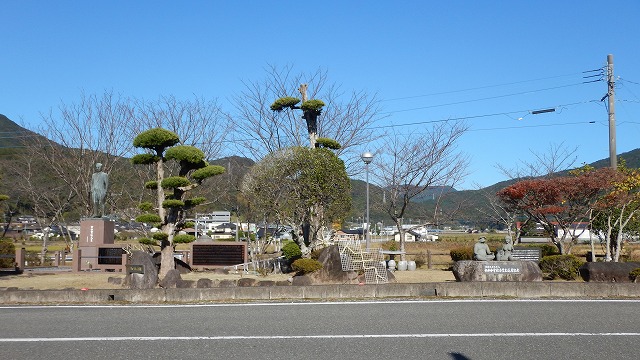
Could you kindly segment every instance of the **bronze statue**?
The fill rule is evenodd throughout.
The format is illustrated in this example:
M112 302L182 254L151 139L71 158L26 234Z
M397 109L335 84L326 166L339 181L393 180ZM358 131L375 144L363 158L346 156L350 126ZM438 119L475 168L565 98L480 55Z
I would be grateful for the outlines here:
M486 237L480 237L477 242L474 246L474 260L484 261L493 260L495 259L495 255L490 251L490 249L486 243Z
M96 163L96 172L92 176L92 182L91 187L93 207L93 212L92 216L95 218L104 217L105 215L105 203L108 185L108 174L101 171L102 167L102 163Z

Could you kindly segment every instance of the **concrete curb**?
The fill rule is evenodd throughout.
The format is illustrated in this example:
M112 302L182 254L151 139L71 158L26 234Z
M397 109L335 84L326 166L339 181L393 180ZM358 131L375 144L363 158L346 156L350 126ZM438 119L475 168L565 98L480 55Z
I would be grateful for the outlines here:
M238 287L217 288L161 289L138 290L122 289L71 290L17 290L9 289L0 291L0 304L6 305L15 304L82 304L139 303L143 304L245 301L318 300L412 298L434 297L443 298L461 297L480 298L486 297L535 298L640 298L640 285L633 283L583 283L561 282L449 282L443 283L390 284L370 285L324 285L300 286Z

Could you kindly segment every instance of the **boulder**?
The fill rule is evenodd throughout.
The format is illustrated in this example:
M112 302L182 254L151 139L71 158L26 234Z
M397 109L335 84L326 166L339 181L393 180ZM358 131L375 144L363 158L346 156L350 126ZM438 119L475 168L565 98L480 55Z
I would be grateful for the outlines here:
M202 278L197 280L196 285L197 288L209 288L213 287L214 283L213 280L205 278Z
M131 255L131 260L128 265L141 265L143 269L143 274L135 273L129 274L125 277L124 286L127 286L132 289L150 289L155 288L158 281L158 268L151 254L143 251L134 251Z
M236 286L236 282L232 280L226 279L219 281L218 287L227 288Z
M163 288L175 288L179 287L178 285L182 280L179 270L175 269L170 269L167 273L165 277L159 282L159 286Z
M640 268L640 263L636 262L623 263L609 262L587 262L580 267L579 270L580 275L584 281L591 282L634 282L629 276L630 272L637 268Z
M268 287L275 286L276 284L276 282L271 280L262 280L264 281L260 281L255 285L257 286L264 287Z
M176 285L177 288L194 288L196 284L197 283L193 280L185 280L181 279Z
M309 274L312 283L316 284L339 283L341 284L350 282L350 277L353 278L352 274L349 273L342 270L342 264L338 247L339 246L333 245L323 249L318 257L318 261L322 264L322 269Z
M455 263L452 269L456 280L461 282L474 281L542 281L542 273L537 263L532 261L480 261L462 260Z
M237 281L237 286L242 287L251 287L255 285L257 281L256 279L250 278L242 278Z

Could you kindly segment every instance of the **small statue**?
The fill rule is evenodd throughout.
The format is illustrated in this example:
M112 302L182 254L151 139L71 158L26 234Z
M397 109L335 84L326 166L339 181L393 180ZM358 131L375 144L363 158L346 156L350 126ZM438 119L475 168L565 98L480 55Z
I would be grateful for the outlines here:
M486 243L486 237L480 237L477 242L474 246L474 259L476 260L483 261L494 260L495 256L490 250L490 249Z
M501 249L498 251L497 256L497 260L500 261L512 261L513 259L512 252L514 248L513 247L513 243L511 237L507 235L505 238L505 242Z
M105 214L105 201L107 192L108 184L108 174L101 171L102 167L102 163L96 163L96 172L92 176L92 180L91 187L93 207L93 212L92 217L97 218L103 217Z

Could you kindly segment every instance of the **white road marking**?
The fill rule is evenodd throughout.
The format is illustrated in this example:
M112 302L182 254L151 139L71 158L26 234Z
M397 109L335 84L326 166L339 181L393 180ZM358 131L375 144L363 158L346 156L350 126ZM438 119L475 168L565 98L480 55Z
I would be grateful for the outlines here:
M452 303L516 303L520 302L531 303L560 303L564 302L573 303L601 303L605 302L622 303L640 303L640 299L453 299L451 300L394 300L372 301L368 300L364 301L324 301L276 302L224 303L198 304L125 304L103 305L36 305L14 306L0 306L0 311L7 309L45 309L68 308L177 308L224 307L243 307L266 306L309 306L322 305L326 306L337 305L359 305L366 304L370 305L383 304L429 304Z
M465 333L433 334L357 334L335 335L275 335L253 336L187 336L165 337L87 337L65 338L4 338L0 339L0 343L43 342L75 342L98 341L181 341L204 340L212 341L241 340L245 341L252 340L270 340L325 339L349 339L402 338L452 338L475 337L584 337L611 337L615 336L638 337L640 333L601 333L581 332L575 333L559 332L557 333Z

